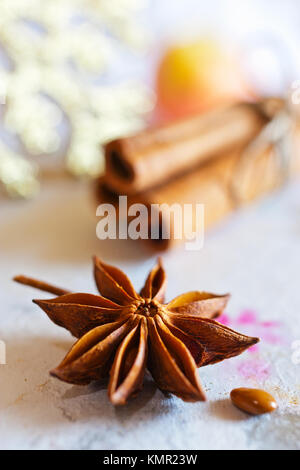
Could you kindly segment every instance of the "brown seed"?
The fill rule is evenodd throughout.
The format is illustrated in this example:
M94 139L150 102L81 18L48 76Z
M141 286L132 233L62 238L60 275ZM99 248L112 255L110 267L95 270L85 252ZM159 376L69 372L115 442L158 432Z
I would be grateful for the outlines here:
M264 390L247 388L238 388L233 390L232 389L230 396L233 403L236 406L240 409L248 413L254 415L258 415L273 412L278 406L274 397L265 391Z

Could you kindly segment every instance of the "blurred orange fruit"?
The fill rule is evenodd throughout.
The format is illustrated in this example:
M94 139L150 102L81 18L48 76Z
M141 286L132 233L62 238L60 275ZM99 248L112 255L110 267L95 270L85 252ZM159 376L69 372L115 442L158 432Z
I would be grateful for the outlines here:
M217 105L249 98L251 93L242 76L237 57L232 53L228 52L220 43L210 39L203 39L194 43L173 47L166 51L159 66L156 86L159 112L166 116L181 116L192 113L207 110Z

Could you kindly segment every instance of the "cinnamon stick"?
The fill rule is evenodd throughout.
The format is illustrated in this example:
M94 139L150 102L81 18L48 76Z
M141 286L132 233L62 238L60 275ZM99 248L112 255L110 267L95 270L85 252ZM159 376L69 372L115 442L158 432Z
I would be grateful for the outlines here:
M204 204L205 216L205 228L214 225L237 208L245 205L278 187L282 182L277 160L274 156L274 150L270 146L263 151L259 152L248 161L246 166L241 164L241 158L246 146L241 144L240 147L208 162L192 172L176 178L161 186L143 193L129 196L128 205L135 203L141 203L150 209L153 204L160 205L165 204L169 206L177 203L182 207L186 204L191 204L195 208L195 204ZM176 239L172 231L175 227L171 226L170 239L161 238L144 240L152 250L163 251L183 241L184 238ZM293 144L292 158L290 162L290 173L300 175L300 125L293 137ZM118 197L107 185L106 177L99 180L98 191L99 202L110 202L117 206ZM163 231L165 205L159 208L160 214L156 219L160 225L157 230L161 235ZM189 221L191 231L195 231L195 210L194 208ZM145 221L151 224L153 220ZM149 235L151 230L150 224Z
M223 152L224 153L254 138L266 121L266 117L248 102L212 111L206 114L197 115L156 128L146 130L134 136L115 140L107 144L105 153L106 157L106 183L114 191L118 193L134 194L164 183L170 179L187 171Z

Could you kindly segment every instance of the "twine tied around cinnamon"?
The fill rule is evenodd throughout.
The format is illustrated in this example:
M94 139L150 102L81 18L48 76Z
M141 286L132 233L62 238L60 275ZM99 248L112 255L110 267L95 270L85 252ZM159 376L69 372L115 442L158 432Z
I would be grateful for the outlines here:
M255 195L259 184L267 185L266 180L270 179L274 186L274 172L276 172L276 186L281 186L289 180L291 172L291 164L293 156L293 135L296 125L295 114L289 99L268 98L260 102L248 104L265 116L268 120L266 124L259 133L242 151L234 172L234 176L231 180L230 185L230 192L235 205L240 206L244 200L249 200L249 191ZM262 159L262 173L259 175L256 168L255 174L251 172L252 165L258 157Z

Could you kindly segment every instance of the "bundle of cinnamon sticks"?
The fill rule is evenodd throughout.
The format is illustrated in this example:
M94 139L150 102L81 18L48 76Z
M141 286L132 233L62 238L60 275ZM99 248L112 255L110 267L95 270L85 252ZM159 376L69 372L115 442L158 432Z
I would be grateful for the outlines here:
M164 224L163 210L165 206L192 204L203 204L205 212L205 228L216 223L235 209L248 203L281 185L288 175L300 174L300 126L294 113L288 108L283 100L272 98L256 103L242 103L217 109L208 113L195 116L144 131L134 136L114 140L106 145L106 174L99 180L98 187L99 203L104 202L117 203L119 195L128 195L128 204L141 203L148 207L155 204L159 213L155 223ZM167 249L183 240L176 238L171 228L170 238L159 237L155 239L148 238L146 242L152 249L159 251ZM190 224L191 231L195 230L195 219L191 213ZM158 227L158 234L163 233L163 227ZM144 223L154 223L148 220Z

